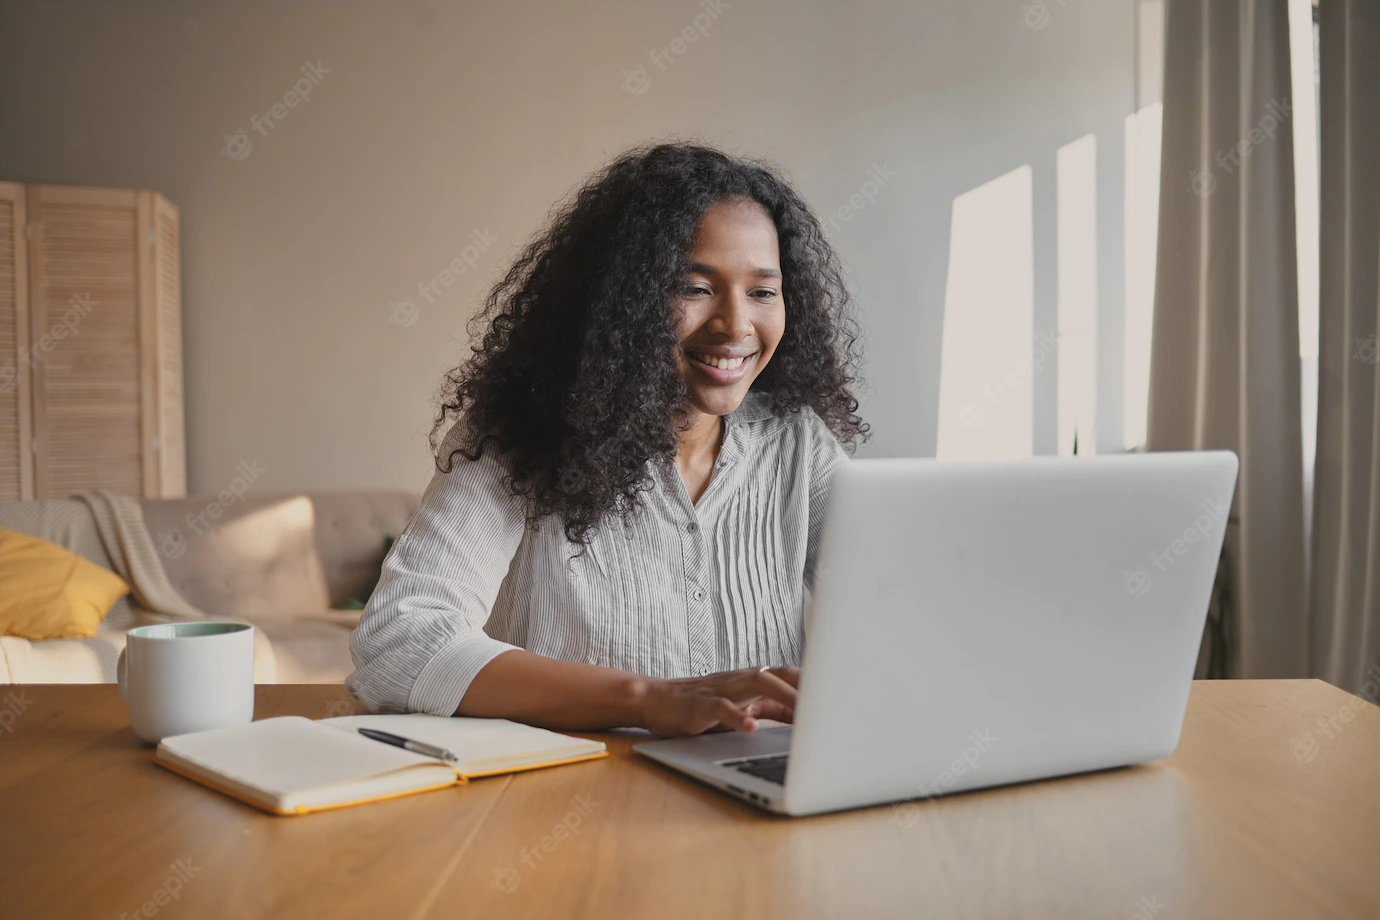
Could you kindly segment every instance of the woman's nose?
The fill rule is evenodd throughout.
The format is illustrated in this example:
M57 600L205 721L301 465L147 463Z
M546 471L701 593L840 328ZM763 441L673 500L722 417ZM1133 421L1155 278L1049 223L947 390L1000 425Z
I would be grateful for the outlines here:
M731 292L724 296L716 307L715 315L711 319L711 330L734 341L747 337L753 330L749 305L745 294Z

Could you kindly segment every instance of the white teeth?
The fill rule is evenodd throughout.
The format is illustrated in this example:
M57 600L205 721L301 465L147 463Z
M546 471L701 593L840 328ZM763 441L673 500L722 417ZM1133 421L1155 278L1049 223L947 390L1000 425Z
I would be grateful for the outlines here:
M702 363L723 370L737 369L746 361L749 356L730 358L707 356L692 352L691 356Z

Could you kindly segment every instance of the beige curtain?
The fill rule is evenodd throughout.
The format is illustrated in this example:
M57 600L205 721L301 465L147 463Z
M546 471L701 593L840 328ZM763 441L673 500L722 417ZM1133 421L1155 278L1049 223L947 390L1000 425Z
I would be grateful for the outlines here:
M1226 550L1231 576L1226 673L1234 678L1306 677L1307 650L1294 193L1287 5L1285 0L1167 0L1160 210L1147 447L1156 450L1227 448L1238 452L1241 468Z
M1352 692L1361 692L1369 668L1380 668L1380 444L1377 327L1380 317L1377 264L1380 260L1380 36L1380 4L1374 0L1323 0L1320 6L1320 119L1321 127L1319 411L1312 542L1311 627L1311 673Z

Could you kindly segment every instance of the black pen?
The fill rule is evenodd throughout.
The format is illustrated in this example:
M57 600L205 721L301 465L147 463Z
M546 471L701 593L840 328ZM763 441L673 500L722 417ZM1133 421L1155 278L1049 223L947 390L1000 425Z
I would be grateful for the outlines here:
M458 757L449 750L422 742L412 740L390 733L374 729L364 728L358 728L359 733L371 739L406 749L412 752L440 759L451 764L458 764Z

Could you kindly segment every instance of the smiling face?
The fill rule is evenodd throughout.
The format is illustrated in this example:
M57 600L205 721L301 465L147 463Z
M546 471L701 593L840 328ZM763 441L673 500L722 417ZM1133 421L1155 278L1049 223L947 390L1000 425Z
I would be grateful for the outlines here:
M691 411L720 417L735 411L772 356L785 330L785 311L776 226L766 211L754 201L724 200L707 208L697 228L687 276L675 317L680 344L676 366L687 387Z

